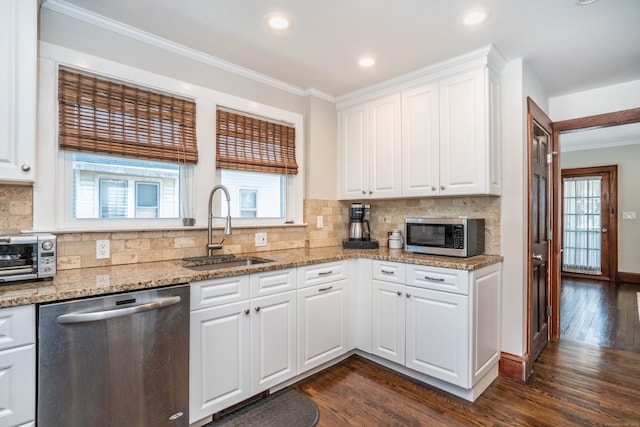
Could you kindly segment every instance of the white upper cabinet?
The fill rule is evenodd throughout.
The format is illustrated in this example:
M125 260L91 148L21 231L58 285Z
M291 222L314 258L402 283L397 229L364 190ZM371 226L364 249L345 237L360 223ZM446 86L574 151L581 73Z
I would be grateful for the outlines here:
M400 94L382 98L341 111L338 115L341 178L339 191L342 199L388 198L401 196L401 107Z
M402 178L402 194L407 197L416 196L437 195L440 184L439 175L439 109L438 86L437 82L402 92L402 149L403 153Z
M437 64L393 86L386 86L384 92L397 91L380 99L375 93L365 96L338 104L338 122L341 159L341 187L338 192L343 199L474 195L501 194L501 149L500 72L504 61L492 47L448 61L447 65Z
M0 4L0 173L0 182L33 182L35 166L36 108L37 38L37 14L38 2L34 0L2 0Z

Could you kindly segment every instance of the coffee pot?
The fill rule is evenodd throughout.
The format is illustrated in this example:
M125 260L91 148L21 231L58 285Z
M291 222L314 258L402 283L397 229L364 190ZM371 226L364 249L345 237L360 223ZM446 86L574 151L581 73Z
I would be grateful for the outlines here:
M370 249L378 248L379 245L377 241L371 239L371 231L370 227L371 213L371 209L370 205L357 202L351 204L350 211L349 238L342 241L345 248Z
M370 206L359 203L352 203L350 210L350 225L349 240L365 241L370 239L370 235L369 218L365 218L365 207L366 205L370 217Z

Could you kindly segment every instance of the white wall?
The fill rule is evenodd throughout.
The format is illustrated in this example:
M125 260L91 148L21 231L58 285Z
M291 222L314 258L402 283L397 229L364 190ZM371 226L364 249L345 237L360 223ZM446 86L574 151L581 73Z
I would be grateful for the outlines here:
M324 100L314 96L306 96L305 101L305 169L306 173L305 188L305 199L337 200L337 117L335 103Z
M640 107L640 79L628 82L604 87L553 98L549 99L549 108L550 118L554 121L558 121L612 112Z
M527 153L526 116L527 112L526 99L529 95L543 110L547 111L547 97L537 77L521 58L508 63L502 73L503 95L502 99L503 121L502 145L503 189L501 200L501 249L503 258L502 323L502 351L520 356L526 352L527 298L527 238L528 234L527 173Z

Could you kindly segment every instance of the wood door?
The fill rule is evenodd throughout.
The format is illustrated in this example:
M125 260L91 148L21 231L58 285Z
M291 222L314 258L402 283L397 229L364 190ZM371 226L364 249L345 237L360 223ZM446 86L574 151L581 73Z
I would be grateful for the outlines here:
M563 259L562 274L568 276L589 277L606 280L615 280L617 273L617 165L567 169L562 169L563 191L563 204L562 208L563 228ZM588 197L583 197L579 194L568 195L565 190L570 179L586 180L590 182L597 182L600 188L597 192L590 191ZM579 250L587 250L592 254L599 255L596 264L590 259L583 262L571 262L575 254L568 252L575 248ZM578 229L588 229L586 238L577 239L566 231ZM573 218L588 220L587 224L582 225L570 223ZM579 265L586 263L598 268L580 268ZM586 205L580 208L574 206L581 201ZM588 237L594 234L598 236L597 241ZM579 268L564 267L567 263Z
M550 293L550 275L549 260L551 217L552 210L550 192L552 175L550 166L553 158L553 134L551 121L537 105L532 100L528 98L528 138L529 160L529 227L529 255L528 306L530 335L529 340L529 349L531 361L535 361L547 344L549 339Z

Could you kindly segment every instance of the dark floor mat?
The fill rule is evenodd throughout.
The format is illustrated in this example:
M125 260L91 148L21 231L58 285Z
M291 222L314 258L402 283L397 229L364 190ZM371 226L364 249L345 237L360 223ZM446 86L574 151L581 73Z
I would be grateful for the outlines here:
M232 427L261 426L278 427L282 426L293 427L312 427L317 424L319 417L319 412L315 403L305 396L290 388L286 388L271 395L207 424L202 427Z

